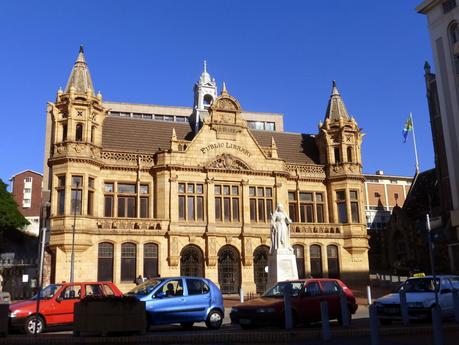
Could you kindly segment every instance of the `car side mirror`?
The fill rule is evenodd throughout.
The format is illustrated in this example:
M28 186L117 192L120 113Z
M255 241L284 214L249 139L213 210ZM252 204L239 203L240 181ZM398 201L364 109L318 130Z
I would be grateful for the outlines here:
M443 294L450 293L453 291L450 289L442 289L440 293Z

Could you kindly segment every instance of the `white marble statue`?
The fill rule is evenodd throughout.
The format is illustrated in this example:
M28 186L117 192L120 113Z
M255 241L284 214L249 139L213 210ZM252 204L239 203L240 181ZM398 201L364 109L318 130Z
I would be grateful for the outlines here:
M293 252L293 249L290 243L290 225L292 221L284 211L282 204L278 203L275 211L271 216L271 245L270 252L268 256L268 277L267 286L268 288L280 281L293 280L298 279L298 271L296 262L296 258Z
M278 202L276 210L271 216L271 240L272 244L270 250L270 254L280 249L290 251L288 252L293 252L293 249L290 244L290 225L292 221L284 211L283 205Z

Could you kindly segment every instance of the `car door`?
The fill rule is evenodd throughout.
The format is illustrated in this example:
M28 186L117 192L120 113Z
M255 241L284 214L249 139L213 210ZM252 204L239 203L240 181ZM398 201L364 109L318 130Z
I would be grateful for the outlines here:
M308 281L301 296L296 303L301 307L297 309L301 312L296 316L307 322L317 321L321 319L320 314L320 303L323 296L321 290L319 283L316 281Z
M73 323L74 311L74 304L80 300L81 296L82 286L79 284L70 284L65 287L54 299L53 314L53 323L58 324L68 324Z
M177 278L175 279L171 279L164 281L152 295L152 299L147 304L147 308L148 320L150 324L159 324L178 323L183 322L186 309L186 302L185 297L183 294L183 278Z
M183 314L185 320L189 322L193 322L205 320L206 316L206 312L210 305L211 301L211 297L210 288L203 279L196 278L186 278L186 296L183 297L186 299L185 307L187 311Z
M341 288L335 281L329 280L323 280L325 281L320 281L320 283L322 290L323 297L320 301L326 301L328 304L329 315L329 319L334 319L338 318L341 309L340 304L340 295L339 295Z
M440 281L440 288L438 296L439 296L439 303L442 311L442 315L447 317L455 315L454 314L454 309L452 291L453 287L449 279L443 277Z

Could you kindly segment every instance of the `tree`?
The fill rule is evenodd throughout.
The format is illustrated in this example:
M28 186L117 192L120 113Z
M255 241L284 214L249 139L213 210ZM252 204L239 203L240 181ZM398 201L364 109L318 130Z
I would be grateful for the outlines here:
M20 229L29 224L28 220L19 212L18 207L11 193L7 191L7 186L0 178L0 233L7 230Z

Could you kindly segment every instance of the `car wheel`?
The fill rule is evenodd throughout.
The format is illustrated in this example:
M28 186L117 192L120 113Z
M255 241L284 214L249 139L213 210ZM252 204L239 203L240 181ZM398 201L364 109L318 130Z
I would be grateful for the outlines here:
M379 320L382 326L383 325L388 325L392 324L392 320L390 319L381 319Z
M210 329L219 329L221 326L223 321L223 317L222 313L218 310L214 309L209 314L206 321L206 326Z
M39 334L43 332L45 327L44 326L44 322L43 317L39 316L32 315L27 318L25 323L24 325L24 329L27 334L35 334L35 327L37 327L36 333Z
M191 329L193 326L194 322L183 322L179 324L181 325L181 327L185 329Z

